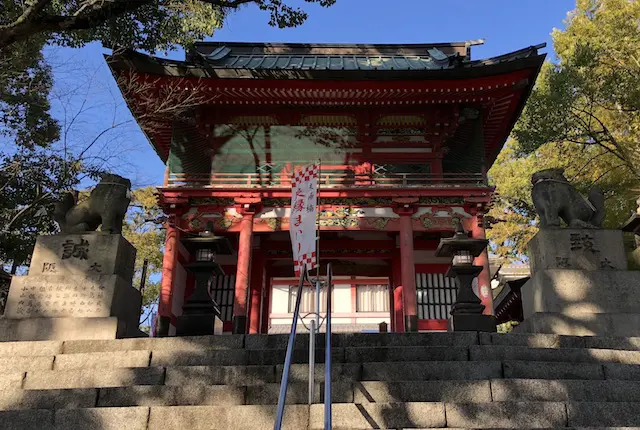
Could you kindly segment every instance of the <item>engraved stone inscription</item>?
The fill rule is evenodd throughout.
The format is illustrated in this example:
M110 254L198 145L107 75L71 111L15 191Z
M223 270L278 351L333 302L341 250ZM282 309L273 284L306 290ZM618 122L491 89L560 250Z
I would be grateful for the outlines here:
M56 273L56 263L51 263L45 262L44 264L43 262L42 272L45 273Z
M558 257L560 256L556 257L556 263L559 268L563 268L566 269L571 267L571 265L568 257Z
M93 316L102 312L105 298L105 285L97 280L87 279L74 280L68 279L64 282L43 280L39 286L30 285L21 287L19 299L17 303L16 314L20 316L31 317L63 317L70 316L74 317Z
M600 252L597 248L595 244L594 238L591 234L585 233L570 233L570 248L572 251L583 250L589 252L596 253Z
M616 268L608 258L604 258L601 262L600 260L600 269L605 270L612 270Z
M76 258L83 260L88 260L89 242L81 237L79 243L74 243L74 241L70 239L65 241L62 245L63 251L61 259Z

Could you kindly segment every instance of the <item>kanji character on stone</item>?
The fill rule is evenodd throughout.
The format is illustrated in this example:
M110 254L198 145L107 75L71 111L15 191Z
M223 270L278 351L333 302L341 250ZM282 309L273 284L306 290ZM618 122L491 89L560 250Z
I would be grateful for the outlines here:
M75 244L72 239L66 240L63 244L63 250L62 259L67 259L72 257L81 259L82 260L88 260L89 242L81 237L79 244Z

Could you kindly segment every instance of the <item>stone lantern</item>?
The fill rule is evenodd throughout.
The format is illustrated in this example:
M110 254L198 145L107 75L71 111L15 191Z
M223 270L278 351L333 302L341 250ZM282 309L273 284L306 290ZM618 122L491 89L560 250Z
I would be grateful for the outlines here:
M209 222L206 230L197 236L185 238L182 243L195 258L193 262L185 265L185 269L194 275L195 281L195 288L191 295L187 298L183 306L183 314L177 318L176 334L180 336L211 335L216 331L216 321L221 325L219 308L209 295L209 285L215 282L217 276L225 276L215 257L220 254L231 254L232 250L227 238L216 236L212 233L212 227Z
M470 239L462 226L458 221L453 237L441 239L435 255L439 257L453 257L453 262L446 275L448 277L454 278L457 286L457 296L456 301L452 307L449 327L449 331L471 331L496 332L495 318L490 315L482 315L485 307L473 290L472 283L484 268L473 264L474 257L479 256L486 248L489 240L483 239Z

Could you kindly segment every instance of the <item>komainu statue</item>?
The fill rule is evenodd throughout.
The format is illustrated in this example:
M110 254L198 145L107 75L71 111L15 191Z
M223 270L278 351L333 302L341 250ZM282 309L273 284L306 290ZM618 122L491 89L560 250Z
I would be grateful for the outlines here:
M122 224L131 199L131 181L115 174L105 174L100 181L91 192L89 198L77 204L77 192L66 192L58 203L54 205L53 218L58 224L62 233L77 233L94 231L102 224L102 231L117 234L122 233Z
M564 169L560 168L540 170L533 174L531 180L533 185L532 198L535 208L539 215L541 228L560 228L560 218L571 228L601 228L605 216L604 195L598 188L591 188L588 199L584 198L564 176Z

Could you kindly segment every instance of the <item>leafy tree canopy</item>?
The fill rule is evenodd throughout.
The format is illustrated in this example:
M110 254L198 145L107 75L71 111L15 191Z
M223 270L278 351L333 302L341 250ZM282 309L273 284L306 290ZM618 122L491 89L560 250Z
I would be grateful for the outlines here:
M571 143L581 146L594 146L613 155L620 167L640 179L640 2L633 0L578 0L576 8L569 16L565 30L554 30L552 35L557 56L557 62L545 64L532 95L514 132L520 151L530 154L546 143Z
M112 0L108 1L90 0L5 0L0 8L0 49L36 35L45 35L49 43L71 46L79 46L90 41L100 41L107 47L121 46L149 51L169 49L176 44L187 45L196 40L212 35L214 30L220 26L226 15L245 5L254 4L269 14L269 24L280 28L298 26L307 19L307 13L302 9L290 6L283 0ZM334 4L336 0L304 0L308 3L317 3L325 7Z
M164 214L157 204L156 191L154 187L146 187L132 191L132 200L123 227L123 235L137 250L134 279L134 286L140 289L145 260L147 265L142 304L143 309L142 324L147 326L151 323L149 319L153 306L158 300L160 288L160 274L162 269L163 251L165 239L165 232L162 228Z
M584 194L594 185L605 191L607 214L604 226L617 229L634 208L640 181L640 2L632 0L577 0L576 9L570 13L564 30L554 30L552 35L557 58L543 66L537 84L513 133L515 140L509 141L489 173L498 190L494 205L489 214L493 225L487 236L492 239L495 253L501 256L517 258L525 252L524 246L537 230L536 215L531 199L531 174L540 169L564 166L566 177Z
M15 43L10 50L0 50L0 135L13 141L19 146L32 147L45 145L58 138L59 134L59 125L49 114L50 104L48 99L53 83L50 66L44 61L42 53L44 41L41 37L32 40Z
M526 252L525 245L538 230L535 210L531 198L531 175L539 170L560 167L565 168L565 175L583 195L587 195L589 189L595 186L599 188L605 193L607 214L603 225L608 228L619 228L635 208L637 179L618 167L618 159L607 151L597 146L586 146L578 149L571 143L556 144L552 143L546 144L528 156L518 154L519 144L511 139L501 153L489 173L490 180L496 187L494 203L488 215L491 226L487 233L493 247L492 251L499 256L511 259L517 259Z

